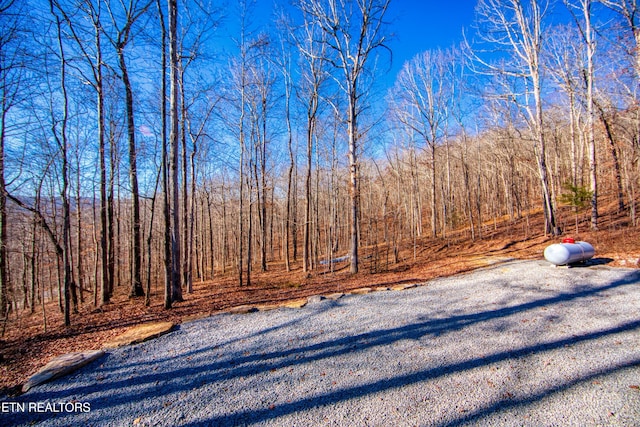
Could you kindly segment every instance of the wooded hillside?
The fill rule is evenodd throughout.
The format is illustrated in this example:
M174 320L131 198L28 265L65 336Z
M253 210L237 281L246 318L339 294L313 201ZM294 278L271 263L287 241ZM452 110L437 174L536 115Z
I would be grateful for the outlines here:
M485 243L495 229L509 230L506 243L599 230L637 237L640 182L640 36L638 4L630 0L547 2L543 0L479 0L475 25L462 45L423 53L406 62L390 86L381 81L391 56L387 43L397 30L387 12L390 0L302 0L278 3L276 18L256 17L253 1L242 1L223 11L218 4L198 1L0 0L0 314L4 333L29 315L38 316L42 331L79 322L78 314L108 309L110 301L121 305L123 293L144 313L144 306L172 308L195 301L199 291L233 279L249 300L256 281L263 284L270 271L277 271L279 286L290 282L291 297L308 280L322 280L348 264L349 273L399 273L417 259L429 259L431 251L465 241L477 252L490 249ZM53 315L51 301L64 315Z

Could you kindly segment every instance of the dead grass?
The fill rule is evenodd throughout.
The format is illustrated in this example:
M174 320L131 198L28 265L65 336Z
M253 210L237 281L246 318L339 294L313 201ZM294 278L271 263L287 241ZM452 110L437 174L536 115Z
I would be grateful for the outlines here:
M468 230L462 230L439 239L420 238L414 247L413 242L405 242L399 253L399 262L395 263L390 248L383 245L362 248L361 274L351 275L346 267L330 273L324 266L310 274L303 273L299 265L291 272L286 272L283 263L271 263L268 273L253 273L251 286L238 286L236 275L228 274L207 282L195 282L193 294L185 294L185 302L177 303L171 311L162 308L162 290L154 290L151 307L145 307L142 299L132 300L127 297L127 289L117 289L111 303L98 309L87 307L72 317L72 326L65 329L57 303L53 302L46 306L48 330L43 332L41 308L33 314L20 313L19 317L10 317L6 327L6 334L0 342L0 393L15 394L20 386L47 361L64 353L98 348L133 325L151 321L171 321L176 323L208 316L241 305L272 305L280 302L297 300L314 295L344 292L365 287L375 288L423 282L436 277L450 276L510 259L526 259L541 258L545 247L558 239L533 234L533 230L542 230L541 215L537 214L525 219L486 224L482 231L482 239L471 240ZM573 216L565 215L570 225L565 232L578 240L586 240L594 245L597 257L612 266L637 267L640 260L640 228L630 226L626 217L613 213L603 215L599 231L586 231L573 234ZM582 222L582 230L588 230L588 223Z

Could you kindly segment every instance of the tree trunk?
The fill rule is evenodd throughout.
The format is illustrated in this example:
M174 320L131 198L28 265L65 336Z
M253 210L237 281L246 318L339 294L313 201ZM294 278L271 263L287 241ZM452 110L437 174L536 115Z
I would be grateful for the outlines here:
M436 180L437 176L436 171L436 148L435 135L434 140L428 144L431 150L432 161L431 186L431 217L432 237L435 238L437 237L437 200L436 195L437 189ZM421 212L418 212L418 218L421 218Z
M178 9L177 0L168 0L169 32L170 82L170 112L171 118L170 141L170 170L171 202L170 206L171 212L171 253L172 273L171 298L172 302L183 302L181 280L180 216L179 195L179 175L180 171L179 164L180 135L179 130L179 86L178 82L179 76L179 60L177 48L177 21Z
M60 87L62 92L63 108L60 133L58 135L57 122L52 106L52 132L59 148L62 163L61 168L62 182L62 186L60 194L62 200L63 216L63 242L62 247L58 247L57 253L59 261L61 259L63 268L64 298L64 323L67 327L71 325L70 312L71 312L70 301L70 295L72 283L71 246L71 221L69 197L69 178L68 155L67 127L69 114L68 109L68 96L66 84L66 68L67 62L62 39L62 32L61 23L59 18L56 14L57 35L58 47L60 55ZM51 3L51 13L55 15L53 8L53 3Z
M292 217L291 212L292 205L291 201L292 197L292 188L293 172L295 164L295 159L292 146L293 135L291 127L289 105L289 97L287 97L287 118L288 140L288 147L290 162L287 175L287 188L285 220L284 243L285 264L287 272L291 271L290 252L291 218Z
M608 141L610 146L612 158L614 165L614 171L617 194L618 208L618 213L622 212L625 208L624 197L621 169L617 145L615 139L612 124L608 118L607 118L603 108L599 103L594 104L598 110L602 122L604 126Z
M253 204L253 180L251 176L251 170L250 170L246 177L247 183L247 190L249 198L247 219L248 223L247 230L247 251L246 274L246 285L247 287L251 286L251 279L253 256ZM253 163L250 158L249 163L249 169L251 168Z
M536 143L534 146L534 151L536 155L539 175L543 198L543 203L545 219L545 233L556 236L560 233L556 223L556 215L549 182L548 171L546 161L546 142L544 132L544 126L542 106L542 99L540 81L540 77L537 70L532 70L532 77L534 89L535 105L536 110L534 127L536 134Z
M210 196L209 192L205 190L206 192L207 213L209 229L209 250L210 254L209 258L211 274L208 278L211 279L215 276L215 263L216 257L215 252L214 237L214 233L213 220L211 208ZM223 232L226 233L226 228Z
M172 270L173 267L171 245L172 238L171 229L170 194L169 181L169 167L167 133L167 83L166 79L167 71L167 34L164 15L161 1L157 0L156 4L158 12L161 34L161 145L161 156L162 190L163 194L162 207L162 211L164 223L163 235L164 267L164 308L169 310L172 306L172 285L173 281Z
M261 231L261 272L267 272L267 247L268 243L267 234L267 193L268 193L266 177L267 145L267 103L266 88L262 88L262 92L261 127L262 127L258 143L260 144L258 161L260 162L260 184L256 180L256 186L260 185L259 203L260 212L259 212Z
M131 286L130 297L139 297L144 295L144 290L142 284L142 240L140 210L140 202L138 178L137 165L137 150L135 138L135 126L133 106L133 93L128 73L124 52L124 44L122 43L117 46L117 51L123 84L125 89L125 102L128 142L129 168L129 174L132 196L132 213L131 270Z
M5 96L0 101L2 104L2 110L0 113L0 317L7 317L8 309L8 299L7 290L9 285L8 281L7 246L7 241L8 237L7 230L7 204L5 174L5 145L6 123L6 117L7 109Z
M155 206L157 198L159 184L162 177L162 166L157 174L153 196L151 201L149 225L149 232L147 238L147 270L146 279L145 306L150 306L151 302L151 297L152 253L152 246L153 230L155 214Z
M310 242L311 234L311 185L312 163L313 141L313 117L308 117L307 128L307 166L305 178L305 207L303 245L303 272L309 272L311 261L311 240Z
M77 247L76 264L77 268L75 285L72 289L72 294L74 313L78 313L78 296L80 304L84 304L84 297L83 290L84 284L83 261L83 248L82 229L83 231L82 212L81 183L80 169L81 171L80 158L78 151L76 151L76 165L77 169L76 180L76 212L77 232L76 239Z
M117 166L118 162L117 155L117 145L113 129L114 126L111 122L109 131L110 157L110 169L107 202L107 230L108 274L109 278L108 283L108 288L106 291L108 295L107 302L113 294L117 279L116 272L116 238L115 229L116 225L115 208L115 181L117 177Z
M189 194L190 187L189 182L190 174L188 149L187 144L187 114L184 77L185 69L179 61L179 84L178 82L180 97L180 121L182 125L180 129L181 164L182 180L181 218L183 219L183 225L181 230L182 236L182 260L182 284L190 294L193 290L192 285L192 259L190 258L192 254L192 235L191 230L192 224L191 220L192 216L190 198L193 199L195 193ZM194 179L192 174L191 179Z
M38 290L38 262L38 250L37 245L38 241L37 236L38 236L37 229L37 217L33 215L32 225L31 229L32 235L30 264L30 274L31 301L30 305L31 309L31 314L35 314L36 298L36 294ZM35 203L36 209L39 205L39 196L37 193Z
M185 275L187 292L192 294L193 290L193 280L192 275L194 252L195 199L196 191L195 161L195 157L197 153L197 135L193 140L193 149L190 154L189 158L189 162L191 177L191 197L188 209L188 223L186 227L188 231L188 238L186 248L186 263L185 267L186 271Z
M584 75L587 91L587 98L586 102L588 125L589 174L590 176L590 190L592 194L591 201L591 230L598 230L598 193L597 164L595 138L594 86L594 82L595 74L594 65L595 43L593 39L593 33L591 25L591 0L581 0L582 9L584 20L584 29L581 30L583 35L586 46L587 66L586 74Z
M95 66L96 70L96 77L97 115L99 154L100 182L100 228L101 282L100 302L102 306L110 301L110 291L113 287L113 276L109 270L110 261L109 256L109 245L107 184L107 177L105 129L105 114L102 69L101 28L95 23L95 41L97 58Z
M350 272L354 274L358 273L359 267L359 257L358 253L359 241L359 207L358 168L357 145L357 126L356 119L357 115L356 106L356 93L354 89L350 95L349 101L348 126L348 155L349 165L350 208Z

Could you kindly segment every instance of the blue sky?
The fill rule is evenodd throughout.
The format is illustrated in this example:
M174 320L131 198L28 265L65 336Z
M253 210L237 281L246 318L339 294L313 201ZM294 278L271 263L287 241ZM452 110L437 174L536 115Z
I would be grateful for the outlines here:
M440 48L445 48L459 44L462 40L462 27L469 28L474 18L476 0L391 0L390 7L387 17L392 20L392 31L396 34L392 43L394 59L392 73L395 75L406 61L422 51Z

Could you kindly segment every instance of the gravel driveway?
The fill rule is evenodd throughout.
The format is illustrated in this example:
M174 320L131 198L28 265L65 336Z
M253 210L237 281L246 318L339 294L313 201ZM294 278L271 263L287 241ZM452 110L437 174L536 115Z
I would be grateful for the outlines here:
M24 396L1 401L0 425L41 423L54 426L188 426L211 425L325 426L576 425L640 425L640 270L610 268L603 265L574 268L555 268L543 261L513 261L446 279L435 280L405 291L384 291L312 302L302 309L285 309L247 314L223 314L181 325L176 331L152 341L114 350L71 376L34 388Z

